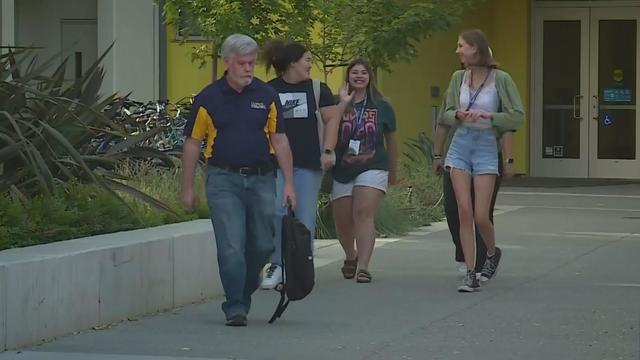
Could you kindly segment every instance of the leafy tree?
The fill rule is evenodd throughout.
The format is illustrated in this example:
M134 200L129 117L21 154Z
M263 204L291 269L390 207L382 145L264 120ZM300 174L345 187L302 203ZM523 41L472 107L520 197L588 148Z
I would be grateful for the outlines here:
M330 71L333 65L341 65L358 56L363 56L369 59L375 69L389 70L391 64L401 61L408 61L416 56L416 45L433 34L446 31L459 21L462 15L474 2L473 0L320 0L316 2L321 35L314 40L312 47L325 67L325 71Z
M192 57L202 62L212 55L212 49L218 49L226 36L236 32L241 32L252 36L260 43L273 38L294 39L307 44L325 71L325 77L335 68L343 65L354 57L366 56L375 68L389 70L391 64L400 61L408 61L416 56L416 45L433 34L449 30L461 17L464 11L473 4L473 0L241 0L164 0L164 11L167 22L182 31L197 31L212 42L196 48ZM217 67L217 56L213 56L214 72Z
M198 33L211 42L195 47L192 60L200 61L201 67L211 56L213 71L213 79L217 78L217 64L219 50L225 38L234 33L244 33L254 38L257 42L262 43L270 39L276 38L295 39L306 43L310 37L313 21L311 0L163 0L163 6L166 23L175 27L179 33ZM182 41L186 41L187 37L182 37Z

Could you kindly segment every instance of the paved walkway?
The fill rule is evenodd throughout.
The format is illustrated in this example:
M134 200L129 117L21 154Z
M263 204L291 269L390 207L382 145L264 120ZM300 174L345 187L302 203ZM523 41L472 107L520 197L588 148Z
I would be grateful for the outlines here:
M0 359L45 360L81 360L294 359L514 359L523 360L608 359L639 360L640 353L640 184L625 185L543 188L505 187L498 200L497 239L505 254L497 278L474 294L460 294L455 291L461 277L455 271L449 236L443 224L419 230L401 239L388 239L379 242L372 265L373 284L360 284L342 279L339 270L342 253L336 242L318 242L317 287L308 299L291 304L283 318L273 325L266 324L278 299L274 291L257 292L247 328L224 327L219 299L65 338L20 352L4 352Z

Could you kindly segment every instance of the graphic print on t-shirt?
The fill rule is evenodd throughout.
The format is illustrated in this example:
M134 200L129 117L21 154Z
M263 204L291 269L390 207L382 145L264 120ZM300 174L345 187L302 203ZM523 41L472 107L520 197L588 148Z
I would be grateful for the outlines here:
M342 157L342 163L350 165L353 164L363 164L373 159L376 152L377 138L377 109L371 109L367 108L362 116L360 123L358 123L358 118L355 111L350 111L344 115L340 125L340 132L341 146L348 148L350 140L356 140L360 142L359 147L359 151L358 155L346 154Z
M290 93L279 93L280 100L283 108L283 118L287 119L298 118L308 118L309 112L307 101L307 96L306 92L294 92Z

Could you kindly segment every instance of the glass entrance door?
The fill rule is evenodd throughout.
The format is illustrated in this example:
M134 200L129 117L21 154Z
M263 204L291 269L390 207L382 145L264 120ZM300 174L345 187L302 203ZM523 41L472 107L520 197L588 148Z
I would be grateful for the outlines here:
M590 102L590 122L589 176L594 177L640 178L640 156L638 116L637 106L638 102L638 80L637 71L639 62L638 55L638 20L640 20L640 8L597 8L591 10L591 27Z
M588 99L584 100L588 93L589 80L588 76L589 68L589 10L585 8L581 9L552 9L538 9L534 26L535 36L534 53L534 106L532 110L533 120L535 125L533 129L532 174L536 176L553 177L588 177L588 119Z
M640 8L610 7L606 8L545 8L536 10L534 48L534 90L532 158L532 172L533 176L619 178L640 178L640 128L636 109L638 81L637 71L640 63L638 51Z

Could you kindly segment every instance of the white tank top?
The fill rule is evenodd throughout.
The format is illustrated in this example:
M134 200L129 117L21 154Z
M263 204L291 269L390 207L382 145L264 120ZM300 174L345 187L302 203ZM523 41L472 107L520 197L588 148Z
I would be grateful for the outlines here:
M484 85L480 90L470 110L480 110L491 113L497 112L499 105L499 99L496 86L495 85L495 71L491 71ZM460 96L459 100L461 109L465 110L468 106L470 100L474 95L478 89L471 89L469 85L470 79L470 73L468 70L464 75L460 91ZM492 127L491 119L481 119L475 122L462 122L460 126L475 128L487 129Z

